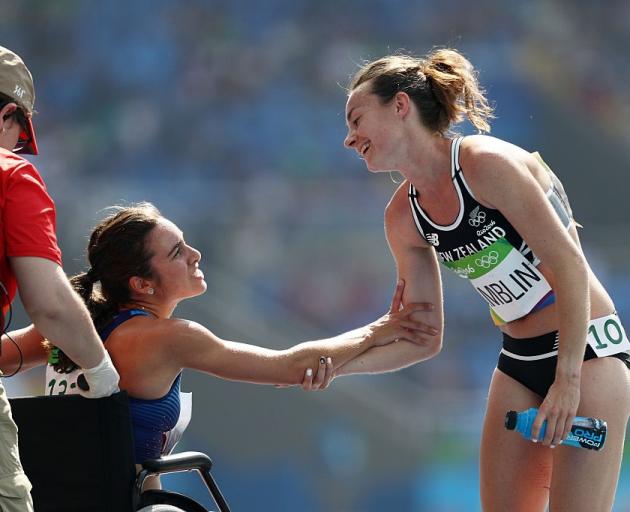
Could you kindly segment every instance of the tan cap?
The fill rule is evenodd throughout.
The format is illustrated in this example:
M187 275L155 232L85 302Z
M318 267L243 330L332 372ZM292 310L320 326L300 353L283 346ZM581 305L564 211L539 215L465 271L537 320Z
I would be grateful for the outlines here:
M0 46L0 92L10 98L27 114L26 118L25 129L19 138L26 142L24 146L15 152L37 154L37 148L34 130L32 125L31 118L34 107L35 96L32 76L28 69L20 57L10 50Z

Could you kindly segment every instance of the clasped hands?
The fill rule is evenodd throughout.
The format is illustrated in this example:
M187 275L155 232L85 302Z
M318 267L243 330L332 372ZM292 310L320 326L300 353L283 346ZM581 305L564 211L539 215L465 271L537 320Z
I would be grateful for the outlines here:
M405 283L401 279L397 284L388 313L384 315L364 328L368 330L367 336L371 337L373 347L382 346L404 340L421 345L428 343L430 337L437 335L439 331L433 327L412 317L413 313L432 311L435 305L429 303L410 303L403 306L402 299ZM316 391L326 389L335 377L335 368L331 356L321 355L315 369L309 367L305 371L304 378L300 386L304 391Z

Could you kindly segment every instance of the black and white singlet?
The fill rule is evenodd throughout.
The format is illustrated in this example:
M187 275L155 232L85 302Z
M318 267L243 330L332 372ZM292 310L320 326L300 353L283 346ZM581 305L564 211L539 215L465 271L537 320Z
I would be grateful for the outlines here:
M466 181L459 163L459 150L463 137L452 140L451 149L451 177L459 202L459 212L455 221L449 225L439 225L432 221L420 205L418 192L411 183L408 192L411 209L415 224L421 236L434 247L441 263L462 278L468 279L475 289L489 304L493 321L498 325L515 320L551 304L555 301L554 293L546 279L537 267L540 262L517 231L498 210L481 205L476 199ZM562 186L556 177L537 154L536 155L550 174L552 184L546 195L564 226L568 229L572 224L572 213Z

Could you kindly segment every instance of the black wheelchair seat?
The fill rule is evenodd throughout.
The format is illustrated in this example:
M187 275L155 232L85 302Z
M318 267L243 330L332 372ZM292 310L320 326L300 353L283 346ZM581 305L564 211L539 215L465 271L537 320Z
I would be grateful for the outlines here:
M211 474L212 462L207 455L197 452L184 452L144 462L142 471L137 475L133 458L133 440L127 395L124 391L106 398L88 399L75 395L31 397L10 399L13 417L18 427L18 441L22 465L33 486L32 495L36 512L132 512L155 505L169 505L185 512L209 512L193 499L171 491L142 490L146 476L183 471L197 471L206 485L220 512L229 512L229 508Z

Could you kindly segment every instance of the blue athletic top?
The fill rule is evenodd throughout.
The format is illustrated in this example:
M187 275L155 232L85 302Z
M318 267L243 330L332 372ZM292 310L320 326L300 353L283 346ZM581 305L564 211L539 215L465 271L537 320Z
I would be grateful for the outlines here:
M140 399L129 396L129 402L135 449L135 462L139 464L148 459L153 459L161 456L166 433L175 427L180 415L180 392L181 372L175 380L167 394L157 399ZM119 312L107 326L99 331L99 335L104 343L114 329L129 319L139 315L148 316L148 312L136 308Z

